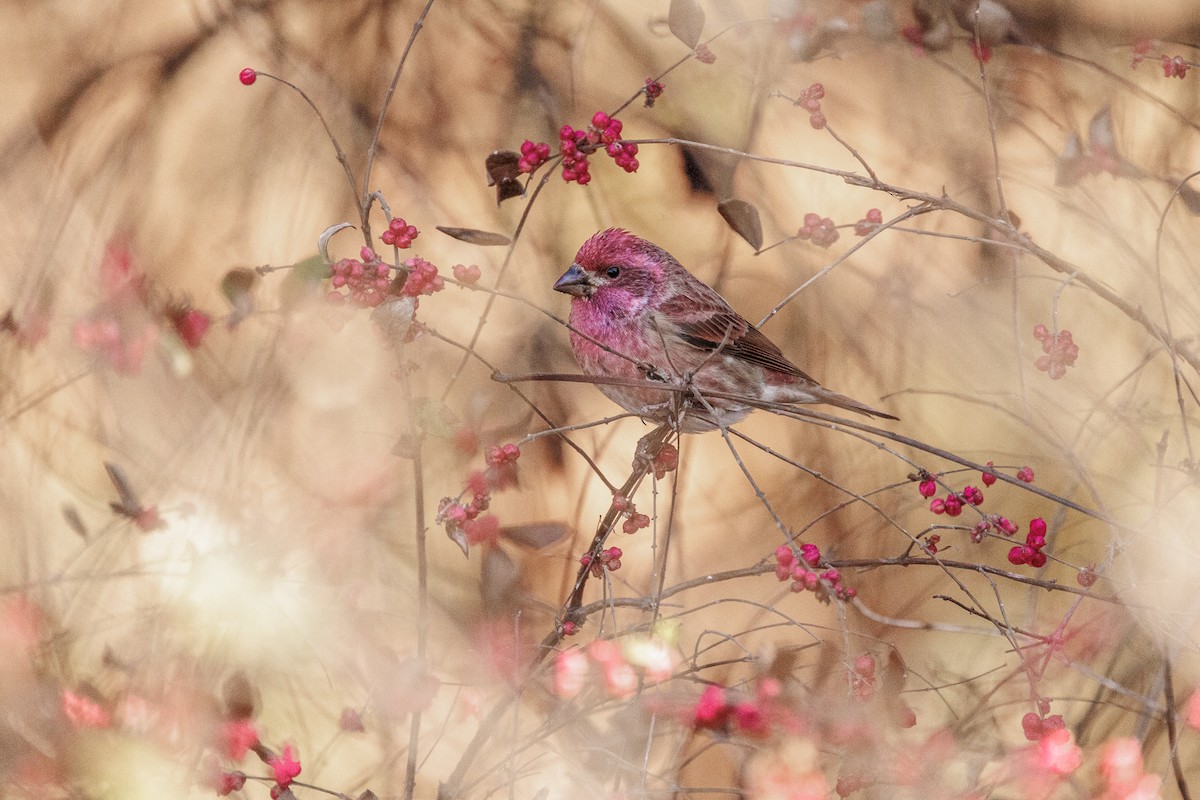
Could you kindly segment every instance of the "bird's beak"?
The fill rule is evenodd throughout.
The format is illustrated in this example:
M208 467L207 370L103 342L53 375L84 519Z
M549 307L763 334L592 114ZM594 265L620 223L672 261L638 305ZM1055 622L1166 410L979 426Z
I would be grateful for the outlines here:
M586 272L577 264L572 264L570 268L557 280L553 286L554 290L578 297L588 297L593 293L595 288Z

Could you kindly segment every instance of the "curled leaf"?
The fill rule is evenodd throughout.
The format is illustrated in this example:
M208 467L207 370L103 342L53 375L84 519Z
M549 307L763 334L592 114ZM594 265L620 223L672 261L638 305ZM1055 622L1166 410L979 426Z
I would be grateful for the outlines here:
M328 252L328 247L330 239L338 232L346 228L353 228L354 226L349 223L343 222L331 226L325 229L318 239L318 249L320 254L327 264L333 261Z
M447 524L446 529L448 538L460 548L463 553L464 557L469 558L469 542L465 531L457 525Z
M705 13L696 0L671 0L668 15L668 25L671 33L691 49L695 49L698 44L704 27Z
M763 237L759 213L754 205L746 201L731 198L718 203L718 212L732 229L752 246L756 252L762 249Z
M488 186L496 186L497 192L497 205L510 198L524 195L524 189L518 178L520 174L519 168L520 154L510 150L497 150L488 155L485 161L485 167L488 178Z
M379 328L388 342L395 344L403 341L411 326L415 315L417 305L415 298L407 296L399 296L391 295L371 311L371 319Z
M500 246L507 245L511 242L510 238L502 234L475 229L440 226L436 226L437 230L456 239L472 244L483 246Z
M234 327L254 311L254 301L252 293L257 281L257 275L254 270L245 268L235 268L226 273L220 284L221 291L230 303L232 308L232 313L229 320L229 327Z
M1200 192L1186 185L1181 185L1178 190L1178 196L1190 213L1194 215L1200 215ZM1169 181L1174 185L1177 181Z

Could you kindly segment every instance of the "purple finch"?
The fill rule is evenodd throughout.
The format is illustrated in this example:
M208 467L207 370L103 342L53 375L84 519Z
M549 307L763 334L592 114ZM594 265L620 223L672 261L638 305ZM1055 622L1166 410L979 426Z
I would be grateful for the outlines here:
M674 257L656 245L618 228L594 234L580 249L572 266L554 283L554 289L573 296L570 315L572 349L583 372L590 377L614 379L596 385L608 397L628 411L654 421L672 421L683 432L702 432L734 424L749 414L753 407L739 398L760 403L824 403L870 416L897 418L824 388L788 360L777 346L739 314L718 293L688 272ZM658 380L691 389L689 393L661 390L645 385Z

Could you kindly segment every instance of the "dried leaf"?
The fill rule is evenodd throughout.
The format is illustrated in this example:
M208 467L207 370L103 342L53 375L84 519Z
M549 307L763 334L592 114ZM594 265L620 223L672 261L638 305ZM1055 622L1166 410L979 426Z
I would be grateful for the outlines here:
M792 678L792 673L796 666L799 649L794 647L784 647L770 654L769 658L763 662L767 665L762 673L785 683Z
M520 155L514 151L508 150L496 150L485 159L485 167L488 178L488 186L496 186L497 192L497 206L504 201L524 194L524 188L518 178L520 174L519 165Z
M454 543L459 546L465 557L469 558L469 542L466 533L462 528L452 524L447 524L446 529L448 538Z
M131 485L123 469L114 463L104 461L104 466L110 480L116 489L119 497L119 502L110 502L110 506L114 512L130 517L134 517L141 512L142 508L141 502Z
M519 568L502 549L495 547L485 548L481 570L481 594L485 607L492 611L514 608L517 603L519 587Z
M511 239L502 234L476 229L441 226L436 226L437 230L458 240L481 246L502 246L510 244Z
M63 504L61 509L64 519L68 525L77 535L86 540L89 534L87 528L77 510L73 505L67 504Z
M488 179L488 186L493 186L503 180L516 178L520 175L519 168L520 155L516 151L506 150L496 150L487 156L485 163Z
M437 399L431 398L415 398L412 404L414 419L419 427L431 436L442 438L451 438L460 426L460 422L451 410Z
M226 273L220 284L221 290L231 305L233 312L230 317L229 324L231 328L235 326L251 314L254 309L254 303L252 291L257 281L257 275L254 270L243 268L235 268Z
M695 0L671 0L668 15L668 25L671 33L691 49L695 49L699 42L703 30L705 19L704 11Z
M370 790L365 790L358 796L357 800L378 800L378 796Z
M343 222L327 227L318 238L318 248L320 256L328 263L333 261L328 252L328 246L331 239L336 233L344 229L354 227L351 223Z
M254 717L259 703L259 693L242 670L237 670L224 683L222 687L222 701L227 720L246 720Z
M718 204L718 211L730 227L753 247L756 252L761 249L763 241L762 231L759 213L754 205L746 201L735 199L727 199Z
M370 318L380 329L384 336L385 340L394 344L403 341L412 324L417 306L415 298L407 296L390 296L372 310Z
M572 529L564 522L544 522L501 527L501 534L518 545L535 549L543 549L560 541L572 533Z
M1179 186L1178 195L1180 199L1191 213L1196 215L1200 215L1200 192L1186 185ZM1172 184L1178 183L1172 180Z

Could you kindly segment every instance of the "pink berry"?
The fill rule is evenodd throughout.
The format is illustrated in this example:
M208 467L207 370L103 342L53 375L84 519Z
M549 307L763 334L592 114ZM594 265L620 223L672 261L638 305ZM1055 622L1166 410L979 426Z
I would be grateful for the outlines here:
M239 74L239 79L242 84L248 86L254 84L257 78L257 74L255 70L251 68L243 68Z
M936 482L932 479L928 479L920 482L919 487L919 492L922 497L929 498L936 494L937 490Z

